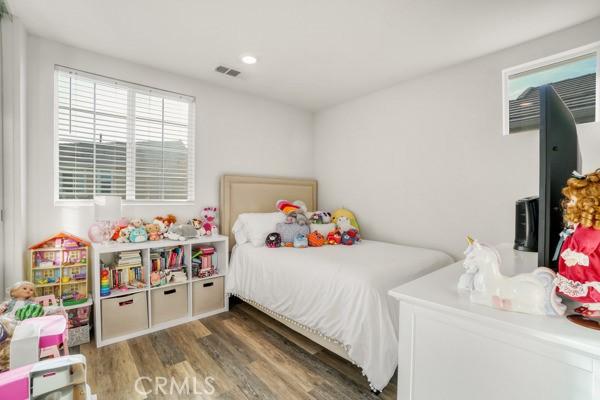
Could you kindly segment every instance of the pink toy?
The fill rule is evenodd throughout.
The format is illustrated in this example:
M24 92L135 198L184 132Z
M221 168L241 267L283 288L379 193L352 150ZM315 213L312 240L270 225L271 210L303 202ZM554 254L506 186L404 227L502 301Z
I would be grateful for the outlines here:
M208 235L218 234L217 219L217 207L206 207L201 211L202 226L200 230L200 234L210 236Z

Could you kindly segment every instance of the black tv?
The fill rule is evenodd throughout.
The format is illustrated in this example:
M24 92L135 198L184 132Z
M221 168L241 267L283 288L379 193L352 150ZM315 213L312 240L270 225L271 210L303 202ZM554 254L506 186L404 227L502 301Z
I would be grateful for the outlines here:
M563 229L563 222L561 202L563 198L561 191L570 177L573 171L580 171L581 163L576 125L574 117L560 97L550 85L546 85L539 88L540 102L540 145L539 192L538 265L557 269L558 261L552 260L560 238L560 233Z

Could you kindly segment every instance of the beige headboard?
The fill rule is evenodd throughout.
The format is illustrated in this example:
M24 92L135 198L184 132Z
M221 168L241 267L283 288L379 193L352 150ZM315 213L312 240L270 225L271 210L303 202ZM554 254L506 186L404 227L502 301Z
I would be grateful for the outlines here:
M275 204L279 199L296 200L302 200L307 206L308 210L317 210L317 181L310 179L296 179L227 175L221 177L220 198L221 234L229 236L230 248L235 242L231 229L239 214L249 212L276 212Z

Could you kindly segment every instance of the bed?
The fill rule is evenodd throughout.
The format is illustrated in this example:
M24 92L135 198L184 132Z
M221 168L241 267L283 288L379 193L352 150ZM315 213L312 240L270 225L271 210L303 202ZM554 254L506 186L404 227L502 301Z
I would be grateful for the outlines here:
M385 387L393 375L397 365L397 303L387 295L388 290L429 273L452 262L449 256L439 251L366 240L355 246L328 246L304 249L255 247L249 243L234 246L226 284L226 291L264 312L305 336L360 367L374 391L380 391ZM238 215L247 212L272 212L276 201L282 198L304 201L310 210L317 210L317 182L312 180L234 176L226 175L221 179L221 212L223 233L230 236L230 244L235 242L231 229Z

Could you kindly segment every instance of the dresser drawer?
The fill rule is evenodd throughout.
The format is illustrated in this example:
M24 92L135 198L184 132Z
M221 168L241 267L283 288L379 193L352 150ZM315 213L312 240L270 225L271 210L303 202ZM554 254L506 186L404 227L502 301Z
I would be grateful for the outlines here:
M162 288L151 289L151 321L153 326L161 323L186 317L188 314L187 308L188 302L188 284L184 282L184 284Z
M224 307L224 292L223 277L219 277L195 282L193 284L192 300L193 306L192 313L194 316L215 310L220 309Z
M101 300L102 328L102 339L104 340L143 330L148 328L148 320L147 297L146 292L134 293L136 294L127 295Z

